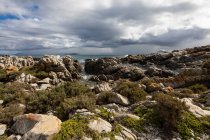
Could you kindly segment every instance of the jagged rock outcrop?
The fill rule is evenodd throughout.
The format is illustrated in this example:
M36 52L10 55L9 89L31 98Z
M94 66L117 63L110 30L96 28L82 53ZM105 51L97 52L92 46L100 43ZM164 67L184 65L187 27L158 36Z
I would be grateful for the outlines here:
M38 69L39 70L47 72L53 72L55 78L57 76L57 78L65 80L79 79L80 77L79 71L80 73L81 71L81 67L77 60L76 62L71 56L59 57L61 56L47 55L43 57L39 60L39 61L36 66ZM56 76L55 75L56 73Z
M136 81L142 79L144 76L144 72L141 68L133 66L122 65L120 60L115 58L102 58L100 59L92 59L86 60L85 65L85 72L89 74L92 74L97 75L91 78L94 81L104 81L113 80L117 80L121 78L126 79L132 79L130 80Z
M30 56L26 57L9 56L0 56L0 68L4 68L3 69L8 67L11 66L17 67L19 69L23 67L29 66L33 66L35 63L34 59Z
M61 125L61 121L56 117L51 115L33 114L23 114L25 115L18 116L14 118L15 123L12 127L12 129L16 134L20 134L23 135L21 139L23 140L27 140L31 139L36 140L48 140L54 136L54 135L60 131Z

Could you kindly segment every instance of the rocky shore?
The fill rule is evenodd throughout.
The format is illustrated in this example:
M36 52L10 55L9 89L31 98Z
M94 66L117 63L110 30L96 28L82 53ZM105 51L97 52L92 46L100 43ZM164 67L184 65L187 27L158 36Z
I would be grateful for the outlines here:
M7 140L94 140L170 140L193 139L206 140L210 139L210 46L204 46L181 50L177 50L170 52L161 52L153 54L141 55L131 55L121 58L114 57L110 58L87 59L83 66L71 56L66 56L62 57L53 55L47 55L40 58L8 56L0 56L0 140ZM89 75L88 79L82 80L82 71Z

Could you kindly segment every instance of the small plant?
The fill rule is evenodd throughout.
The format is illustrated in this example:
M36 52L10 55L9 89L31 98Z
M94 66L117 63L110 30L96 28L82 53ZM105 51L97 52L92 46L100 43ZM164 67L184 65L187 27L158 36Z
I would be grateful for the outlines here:
M103 92L99 94L97 98L97 104L100 105L106 104L113 103L113 97L114 99L117 95L115 93L111 92Z
M110 120L110 118L114 117L114 114L108 111L106 111L108 110L102 107L99 108L100 111L99 116L103 118L103 119Z
M69 98L64 99L64 100L57 109L58 115L60 118L64 120L68 118L69 113L71 113L72 111L72 113L78 109L82 109L84 108L89 110L92 111L95 109L96 100L94 94L88 94L86 95L80 95L75 97Z
M26 106L27 112L44 113L45 113L50 110L55 110L60 104L60 103L64 101L64 99L66 96L62 87L58 87L50 91L41 91L34 93L31 94L26 100Z
M133 82L122 82L124 83L120 83L116 88L116 92L117 92L122 95L128 98L131 103L135 103L139 101L144 100L146 99L146 95L147 93L142 89L140 89L138 84Z
M126 118L123 118L120 122L122 125L134 130L139 131L137 132L141 132L145 129L143 127L144 125L144 120L142 119L136 119L128 117L124 117Z
M206 60L203 64L203 68L208 68L209 70L210 66L210 59Z
M17 106L19 105L16 104L12 104L8 106L3 108L1 106L0 109L0 113L1 111L0 116L0 123L11 125L11 121L12 122L14 117L22 114L23 113L23 109Z
M196 84L189 87L189 89L190 89L196 94L200 94L208 90L209 89L205 86L201 84Z
M91 91L86 85L79 83L74 83L68 82L64 84L64 90L68 98L69 97L73 97L84 94L92 92Z
M161 118L163 119L159 120L162 122L163 126L166 130L173 130L175 128L176 124L176 122L180 119L181 119L183 112L187 110L187 108L185 104L177 99L172 97L173 96L167 95L160 93L155 96L155 100L157 101L157 104L154 109L155 113Z
M82 117L77 116L79 117L75 118L73 118L62 123L60 132L52 139L55 140L61 140L76 139L74 140L78 139L82 139L82 137L86 135L86 132L87 134L89 130L90 131L87 125L88 124L88 120L86 118Z
M48 77L48 73L44 71L37 70L37 68L33 66L31 67L24 67L19 70L21 73L30 74L40 79L43 79Z

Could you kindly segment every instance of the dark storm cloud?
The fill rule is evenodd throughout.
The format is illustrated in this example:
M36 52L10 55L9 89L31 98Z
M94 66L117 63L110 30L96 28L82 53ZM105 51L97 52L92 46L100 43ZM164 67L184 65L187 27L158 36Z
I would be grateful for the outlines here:
M205 38L209 34L210 30L208 29L204 29L197 27L193 27L195 28L187 29L177 29L179 30L169 29L166 33L159 35L156 36L151 34L147 34L142 37L139 41L140 44L150 44L164 46L175 46L185 41L191 40L192 41L201 40Z

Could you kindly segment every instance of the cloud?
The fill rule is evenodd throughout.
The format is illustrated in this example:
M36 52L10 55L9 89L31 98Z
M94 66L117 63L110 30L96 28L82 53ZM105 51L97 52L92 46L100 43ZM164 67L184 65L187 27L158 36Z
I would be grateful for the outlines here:
M192 45L198 43L210 43L209 39L210 19L210 9L209 11L210 2L203 0L198 1L196 0L182 0L178 1L168 0L159 0L161 1L152 0L149 2L146 0L108 0L104 1L90 0L85 1L81 0L59 0L37 0L35 1L21 0L16 1L12 0L7 0L0 3L0 50L29 53L47 53L47 49L51 53L64 53L69 52L102 54L107 53L124 54L157 50L160 48L169 48L173 49L186 47L188 42Z
M144 44L150 44L162 46L176 46L185 41L195 41L204 39L210 33L210 29L204 29L197 27L193 27L195 28L185 29L179 29L177 30L173 29L169 29L166 33L156 36L150 33L143 35L139 41L139 43Z

